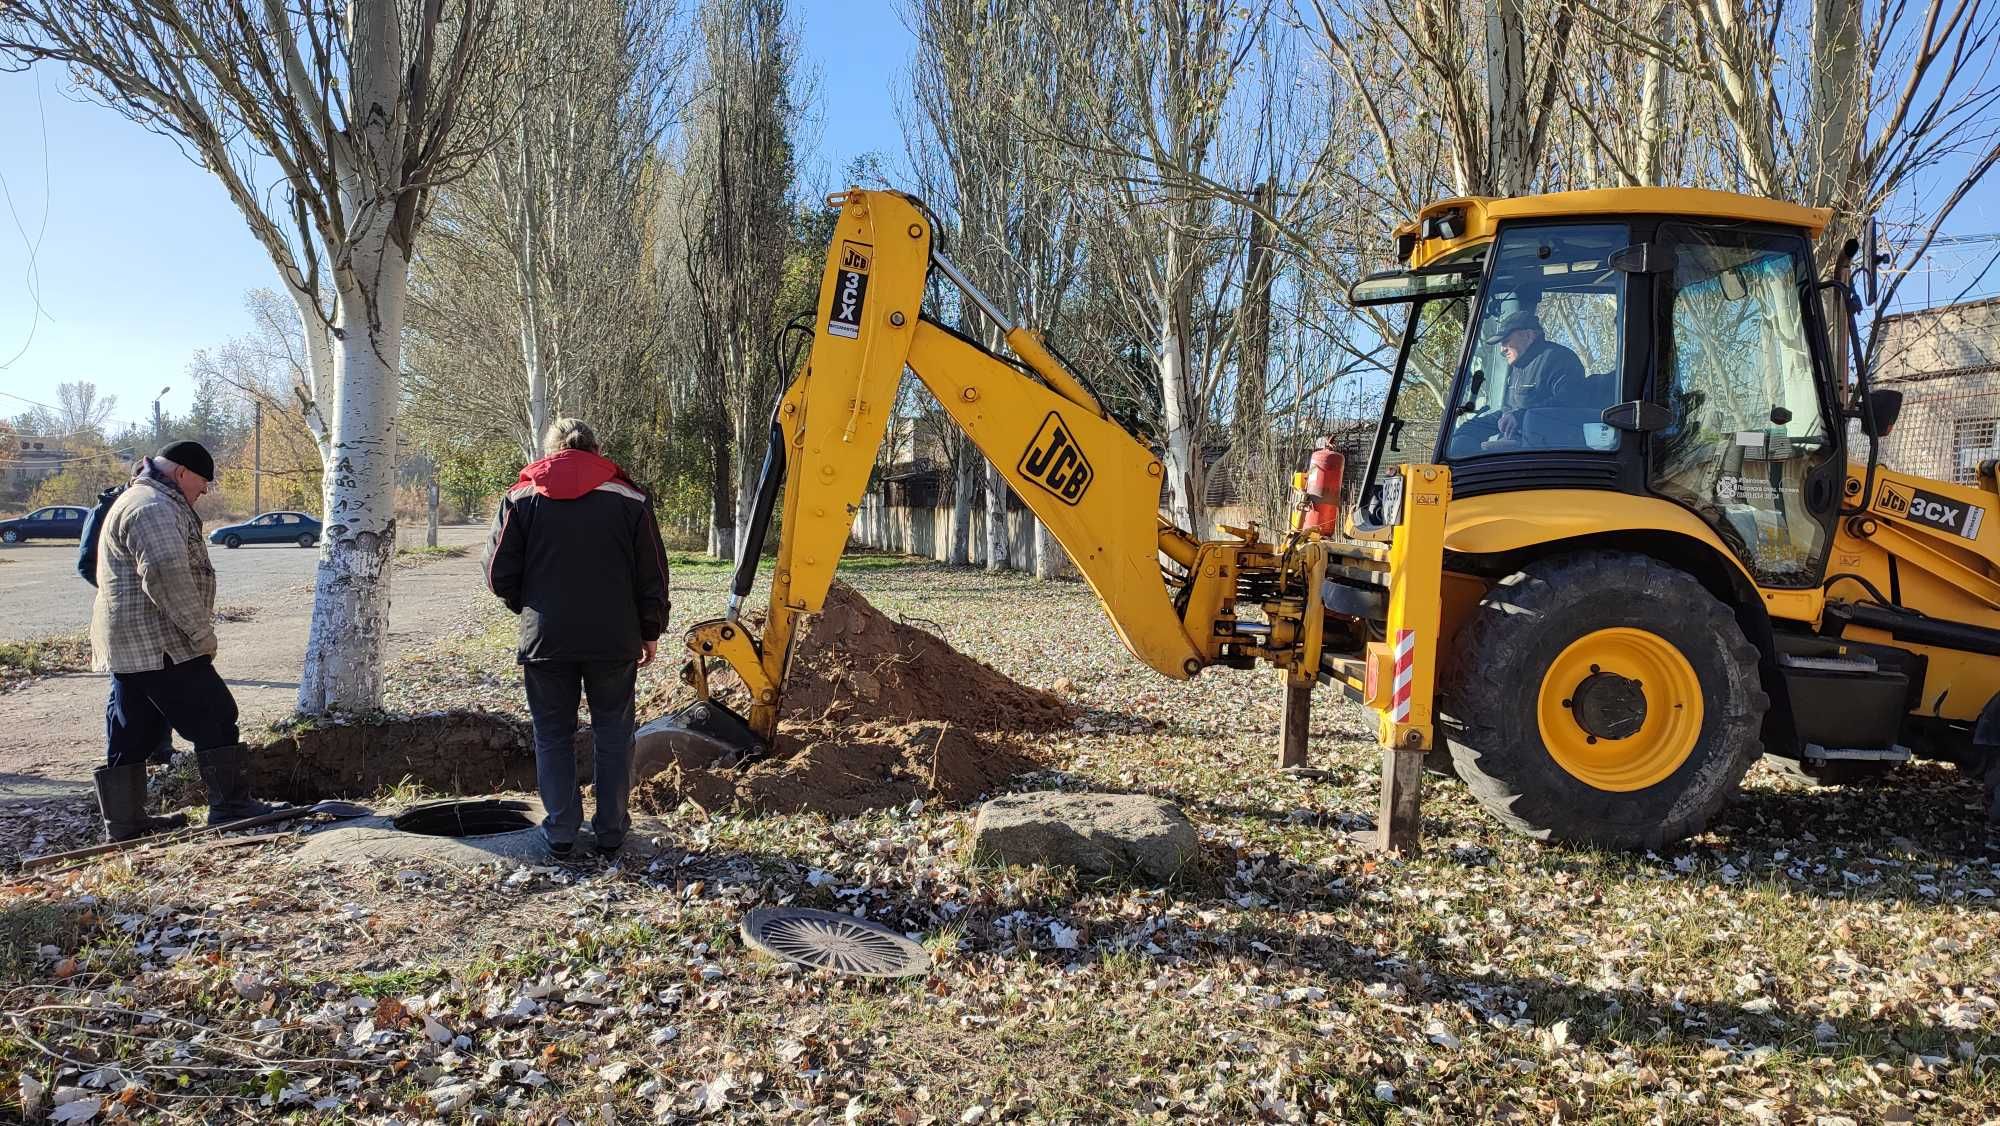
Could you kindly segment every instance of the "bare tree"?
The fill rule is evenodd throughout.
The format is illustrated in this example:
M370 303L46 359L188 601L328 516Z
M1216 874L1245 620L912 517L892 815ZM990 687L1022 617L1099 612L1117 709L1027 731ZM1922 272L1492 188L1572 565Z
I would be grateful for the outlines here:
M26 429L40 436L61 438L80 437L90 441L101 442L105 439L104 426L116 408L117 396L99 396L94 384L88 381L71 381L57 386L57 402L53 407L37 406L24 413L20 420Z
M968 0L916 0L906 14L919 42L910 80L914 121L906 121L927 197L941 206L953 252L987 289L1028 321L1051 331L1059 330L1064 298L1081 270L1080 197L1066 181L1047 135L1051 130L1074 133L1084 127L1080 102L1069 93L1100 53L1103 32L1079 11L1051 18L1045 6L1023 0L983 3ZM986 468L987 567L997 571L1008 566L1007 484L996 466ZM954 561L964 561L958 546L969 509L973 470L981 456L951 428L945 428L955 470ZM1034 520L1033 568L1040 577L1052 576L1060 548ZM1002 346L1005 328L979 319L964 326L995 349Z
M441 190L413 277L407 376L413 416L434 432L510 441L532 460L552 413L589 416L610 449L636 442L632 430L646 421L665 320L659 314L656 262L647 249L651 183L658 170L659 147L679 108L680 30L667 0L505 0L499 18L509 31L493 49L509 60L491 113L507 124L472 174Z
M462 171L477 154L477 139L460 126L460 107L475 76L491 9L463 0L447 14L445 1L221 0L192 7L158 0L109 5L96 0L32 0L0 10L0 52L18 61L45 60L68 64L95 97L146 127L169 135L216 176L271 259L304 324L313 423L326 465L325 518L310 639L298 697L300 712L359 711L379 704L395 534L394 497L399 361L409 263L433 187ZM279 187L267 194L253 178L263 161L275 170Z
M784 0L707 0L697 17L702 48L685 149L676 182L663 192L663 213L688 300L697 313L691 327L696 334L678 375L697 389L688 404L700 411L712 461L711 553L732 559L748 525L770 412L781 378L767 343L780 324L779 303L794 216L794 134L800 109L795 96L797 43Z

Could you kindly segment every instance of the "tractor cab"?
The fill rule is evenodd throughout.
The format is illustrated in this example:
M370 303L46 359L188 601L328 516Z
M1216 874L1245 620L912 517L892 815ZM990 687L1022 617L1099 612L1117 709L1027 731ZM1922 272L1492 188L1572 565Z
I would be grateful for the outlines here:
M1511 199L1461 198L1434 204L1396 232L1400 268L1368 276L1349 293L1357 307L1408 306L1355 524L1393 524L1381 484L1403 462L1448 466L1453 500L1527 491L1582 490L1666 499L1692 512L1724 542L1759 588L1812 588L1821 582L1841 505L1843 423L1813 263L1812 240L1828 222L1827 211L1725 193L1680 189L1612 189ZM1398 327L1383 317L1385 338Z

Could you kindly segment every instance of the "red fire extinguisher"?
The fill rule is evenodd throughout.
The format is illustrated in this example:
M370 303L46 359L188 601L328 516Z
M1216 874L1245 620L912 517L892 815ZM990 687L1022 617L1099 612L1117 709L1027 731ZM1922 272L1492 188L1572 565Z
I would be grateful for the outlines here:
M1311 454L1308 471L1298 477L1302 495L1296 526L1301 530L1330 535L1337 531L1344 472L1344 457L1339 451L1323 445Z

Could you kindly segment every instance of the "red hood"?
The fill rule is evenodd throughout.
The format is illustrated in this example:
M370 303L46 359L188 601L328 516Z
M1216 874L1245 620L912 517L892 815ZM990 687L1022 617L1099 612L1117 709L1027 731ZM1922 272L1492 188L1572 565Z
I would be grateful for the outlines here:
M637 487L615 463L595 453L577 450L565 450L527 465L522 471L515 486L532 485L539 494L558 500L572 500L583 496L607 482L616 481L639 492Z

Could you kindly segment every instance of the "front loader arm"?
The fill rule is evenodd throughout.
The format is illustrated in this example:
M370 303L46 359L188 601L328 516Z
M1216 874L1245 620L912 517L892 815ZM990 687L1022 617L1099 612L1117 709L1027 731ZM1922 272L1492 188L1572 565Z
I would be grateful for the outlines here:
M749 728L766 743L773 737L789 656L800 618L821 611L870 477L903 373L912 370L1069 553L1130 649L1150 666L1171 677L1187 678L1213 654L1192 640L1160 568L1161 550L1193 569L1198 545L1157 518L1163 467L1151 451L1106 416L1090 392L1026 328L1010 328L1008 342L1043 382L969 341L921 317L921 300L932 259L930 219L908 198L888 192L852 191L835 198L842 205L822 278L811 360L777 405L763 493L735 579L729 617L695 624L687 634L698 692L707 697L706 662L721 659L735 670L751 693ZM781 515L769 615L759 639L735 615L755 573L761 533L775 503ZM991 303L940 260L947 273L990 311ZM1227 567L1215 568L1210 585L1218 590L1231 581ZM781 500L771 491L780 472L785 480Z

